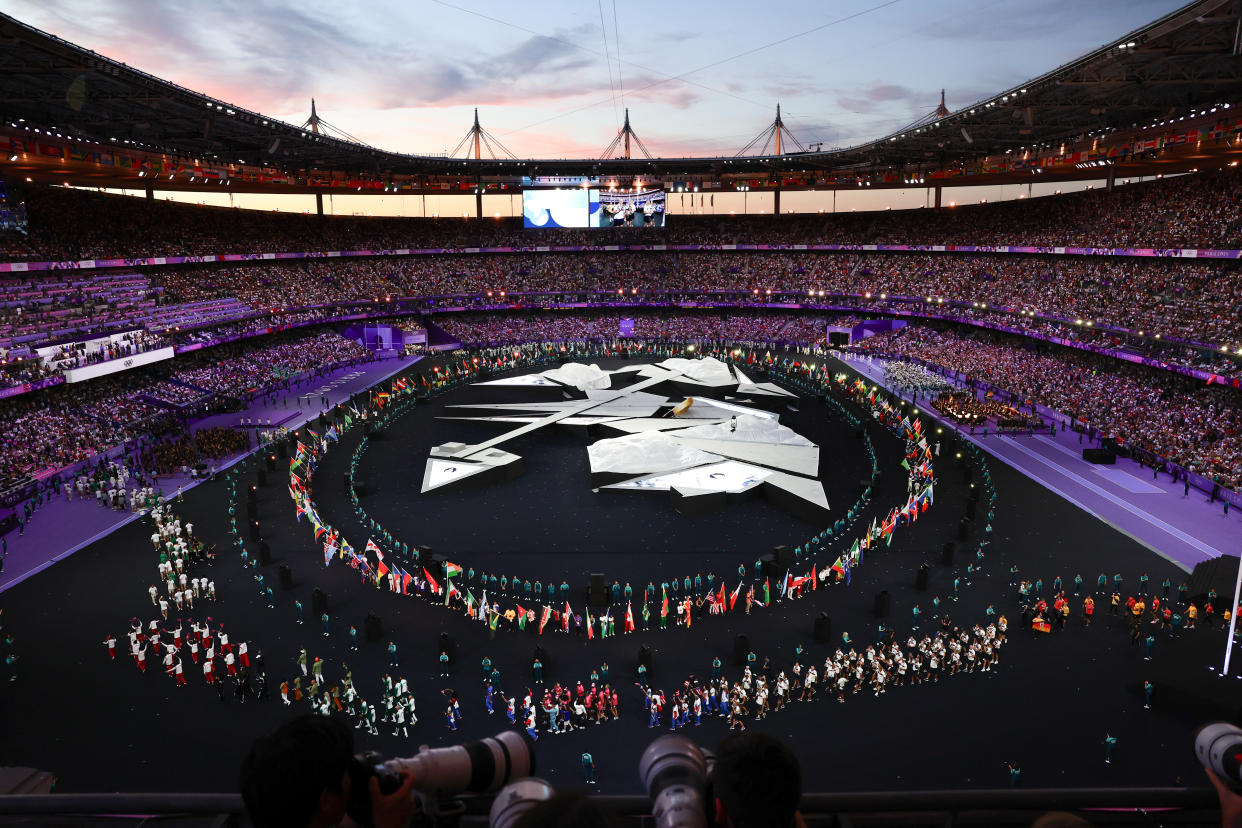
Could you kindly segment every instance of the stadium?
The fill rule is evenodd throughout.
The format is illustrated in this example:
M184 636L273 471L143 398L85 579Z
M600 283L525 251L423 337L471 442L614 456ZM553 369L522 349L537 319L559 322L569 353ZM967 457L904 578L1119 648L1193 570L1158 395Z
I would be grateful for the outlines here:
M1015 84L984 79L987 95L836 148L808 141L781 108L737 154L648 151L636 94L601 153L564 158L512 152L474 116L452 152L415 154L377 148L327 124L315 103L301 125L199 92L0 13L0 655L1 659L0 823L333 824L261 817L259 769L301 781L322 771L317 752L256 741L290 721L347 753L440 757L409 762L421 822L491 824L757 824L788 805L806 825L1029 824L1051 811L1066 825L1242 825L1242 658L1235 650L1242 528L1242 6L1232 0L1195 0Z

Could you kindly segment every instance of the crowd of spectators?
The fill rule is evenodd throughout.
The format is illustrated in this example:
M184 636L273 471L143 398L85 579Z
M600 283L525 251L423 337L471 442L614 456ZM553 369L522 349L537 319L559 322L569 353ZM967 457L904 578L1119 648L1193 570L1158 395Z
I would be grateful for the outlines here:
M723 215L675 215L659 233L659 242L713 244L878 243L1137 247L1242 249L1242 222L1235 208L1242 174L1228 167L1146 183L1117 186L1112 193L1098 190L985 205L929 210L763 217ZM0 241L0 257L9 260L53 260L298 251L469 247L480 246L590 245L652 243L652 230L625 228L523 232L520 219L472 220L318 216L205 207L56 188L30 188L27 192L28 235ZM953 201L950 187L944 202Z
M157 475L180 473L190 474L200 464L247 450L250 446L248 431L225 427L209 427L197 431L192 434L183 433L171 439L155 443L141 453L140 466Z
M921 361L965 375L968 382L984 382L1013 393L1027 405L1041 405L1064 414L1080 429L1091 428L1234 489L1242 482L1242 409L1238 408L1238 389L1204 385L1189 379L1068 349L1034 351L1003 335L936 330L920 326L907 326L899 331L870 338L854 347L860 352Z
M469 347L536 341L619 340L623 318L633 323L629 338L645 340L720 342L732 341L739 342L823 344L831 316L752 312L748 313L706 312L693 313L651 312L622 315L614 313L548 313L537 312L519 315L447 314L436 318L437 325Z
M331 331L313 330L303 333L285 333L246 343L238 343L194 354L135 372L126 372L70 385L61 385L32 394L0 400L0 489L50 470L66 467L124 444L176 438L185 429L185 416L158 401L177 407L199 402L213 394L235 397L289 383L292 378L310 371L325 371L340 364L365 360L369 354L360 345ZM208 458L224 438L210 433L194 442L195 451Z
M175 366L168 377L172 380L229 397L240 397L266 389L307 371L324 369L367 359L371 355L362 346L330 330L303 334L282 334L256 343L234 344L217 347L206 353L195 353L198 358Z

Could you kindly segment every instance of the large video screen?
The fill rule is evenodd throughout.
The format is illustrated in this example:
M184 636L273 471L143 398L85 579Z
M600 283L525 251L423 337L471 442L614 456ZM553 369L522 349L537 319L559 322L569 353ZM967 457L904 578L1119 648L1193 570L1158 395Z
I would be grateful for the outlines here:
M527 189L523 191L523 227L536 229L557 228L662 227L665 222L665 192L661 189L635 191L590 189L578 187L559 189Z
M599 195L600 208L596 214L596 222L592 226L603 227L663 227L665 222L665 192L661 189L634 191L600 190Z
M592 226L591 219L592 199L598 210L598 192L581 188L568 189L528 189L523 191L523 213L524 227L541 229L554 228L583 228Z

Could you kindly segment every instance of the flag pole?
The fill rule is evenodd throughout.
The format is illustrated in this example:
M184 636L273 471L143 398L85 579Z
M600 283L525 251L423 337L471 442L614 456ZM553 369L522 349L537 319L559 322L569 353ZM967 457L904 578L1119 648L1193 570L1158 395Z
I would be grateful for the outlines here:
M1237 609L1242 589L1242 556L1240 556L1238 573L1235 585L1235 591L1232 604L1230 608L1230 619L1224 664L1221 675L1226 676L1229 672L1232 650L1237 623Z

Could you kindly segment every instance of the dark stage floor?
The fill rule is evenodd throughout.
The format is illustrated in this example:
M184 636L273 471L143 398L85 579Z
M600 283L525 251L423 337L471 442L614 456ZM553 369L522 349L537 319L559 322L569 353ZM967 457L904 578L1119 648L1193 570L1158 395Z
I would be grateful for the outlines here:
M378 644L349 654L346 630L374 609L401 650L401 669L417 699L421 720L408 740L383 734L360 742L384 753L409 754L420 744L444 745L495 733L505 721L484 712L478 662L486 654L499 665L508 692L528 684L531 651L538 641L550 651L547 678L575 682L606 657L622 693L622 719L570 735L544 736L537 745L539 773L561 787L580 787L579 753L593 752L602 792L638 792L637 759L652 735L631 677L640 644L655 648L652 684L669 688L692 673L705 678L714 654L727 660L736 634L745 632L757 652L786 667L798 642L821 663L828 647L811 641L812 617L827 610L837 636L846 629L859 641L873 633L872 599L880 588L893 592L892 625L904 632L916 599L927 609L932 594L950 595L953 570L939 565L941 542L955 536L968 492L947 455L937 462L936 506L856 571L852 585L820 590L811 599L703 621L692 628L642 633L586 644L559 634L501 633L491 642L480 625L418 600L360 588L352 571L338 563L327 569L305 523L297 525L283 484L261 488L259 511L276 560L264 570L274 582L277 563L291 564L297 584L269 609L229 544L223 479L194 489L179 509L222 554L196 573L215 578L221 601L201 610L264 654L275 702L222 705L196 674L181 690L156 669L140 675L126 656L111 664L101 640L110 632L121 635L130 616L152 617L146 589L156 575L146 522L135 522L4 594L4 621L21 657L16 682L0 682L4 719L0 763L52 769L62 791L235 791L237 764L254 736L290 715L276 694L281 678L292 676L299 647L327 658L329 680L347 660L363 697L375 698L388 661ZM803 761L807 790L898 790L1006 786L1008 760L1023 766L1023 784L1032 787L1203 784L1191 747L1196 718L1160 704L1146 712L1135 680L1144 665L1120 621L1101 611L1096 623L1035 640L1017 630L1015 602L1007 584L1010 563L1044 579L1122 572L1131 588L1144 570L1156 585L1167 575L1177 583L1182 573L1140 546L1001 464L991 465L1000 496L994 538L984 569L950 610L958 623L981 621L990 602L1016 622L997 673L951 676L938 685L895 688L879 699L864 694L792 707L751 725L788 740ZM370 450L362 476L375 479L380 489L365 504L390 527L404 526L450 558L454 549L581 585L583 571L602 571L635 581L714 567L727 572L775 544L796 542L807 526L757 500L735 513L692 519L678 518L660 496L596 500L583 478L585 447L569 435L531 451L527 478L500 491L438 498L433 511L415 493L427 445L463 433L432 424L428 411L415 411ZM791 424L824 447L829 501L837 511L852 504L865 463L860 441L814 400L800 402ZM353 523L339 482L358 435L355 431L334 448L319 472L317 492L323 513L360 546L366 535ZM882 512L906 497L897 439L875 431L883 476L873 507ZM450 735L438 714L439 691L450 683L463 694L464 722ZM435 639L442 630L458 637L460 658L449 681L437 679ZM308 615L312 588L326 589L332 601L332 633L326 639ZM722 721L683 731L709 746L727 734ZM914 571L923 559L932 565L931 592L914 592ZM1120 738L1113 764L1103 762L1106 730ZM294 596L308 606L307 624L295 624ZM1198 630L1182 634L1221 637L1221 633ZM1161 636L1159 648L1179 645Z

